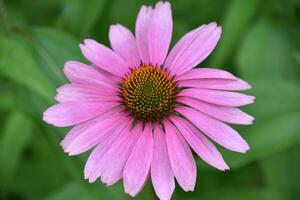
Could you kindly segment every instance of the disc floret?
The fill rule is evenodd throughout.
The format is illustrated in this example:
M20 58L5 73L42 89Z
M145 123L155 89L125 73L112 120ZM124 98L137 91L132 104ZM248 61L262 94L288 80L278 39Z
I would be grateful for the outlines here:
M176 85L168 72L160 67L148 65L143 65L137 68L133 68L122 80L120 86L120 95L122 100L122 104L126 107L126 109L130 114L134 115L137 119L145 121L158 121L169 115L173 111L173 107L175 102L176 90Z

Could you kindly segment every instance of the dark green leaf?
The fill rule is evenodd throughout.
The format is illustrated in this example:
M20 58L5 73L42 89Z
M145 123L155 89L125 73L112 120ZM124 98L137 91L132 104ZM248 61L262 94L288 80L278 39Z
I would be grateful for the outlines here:
M81 36L86 36L94 25L96 24L97 20L99 20L105 5L106 1L107 0L91 0L87 2L88 1L82 0L74 0L71 2L68 0L64 0L63 11L63 12L59 20L59 26L64 28L65 29L69 30L76 35Z

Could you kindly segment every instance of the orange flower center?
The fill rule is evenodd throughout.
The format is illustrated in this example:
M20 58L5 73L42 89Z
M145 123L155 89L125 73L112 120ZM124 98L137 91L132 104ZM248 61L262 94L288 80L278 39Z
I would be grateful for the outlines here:
M137 68L133 68L122 80L120 86L120 96L122 100L122 104L126 107L126 109L130 114L134 115L137 119L145 121L158 121L162 119L168 115L173 112L173 108L177 91L177 87L169 73L165 70L158 67L153 66L149 65L143 65Z

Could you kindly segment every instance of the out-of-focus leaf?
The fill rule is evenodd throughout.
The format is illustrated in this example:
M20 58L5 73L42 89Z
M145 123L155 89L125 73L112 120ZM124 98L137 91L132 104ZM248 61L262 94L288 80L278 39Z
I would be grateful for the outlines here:
M0 88L0 110L6 110L11 108L12 107L12 103L13 101L11 93L8 89ZM7 85L6 86L7 88Z
M57 190L64 184L69 181L71 177L67 174L64 168L63 168L57 155L53 148L58 148L60 147L55 147L49 144L49 141L44 137L44 133L39 130L36 130L40 132L35 132L30 144L26 150L22 160L20 163L21 167L17 170L16 174L16 178L13 183L10 187L10 192L14 194L21 194L24 199L39 200L49 196L50 193Z
M63 12L58 22L59 26L65 29L69 30L74 34L82 37L87 35L91 29L100 18L106 2L106 0L91 0L87 2L88 1L82 0L74 0L72 1L68 0L64 0L63 11Z
M73 182L66 185L61 188L56 192L49 197L44 200L75 200L77 199L92 200L94 199L85 189L80 183L76 182Z
M197 198L197 199L206 200L221 200L219 199L226 200L276 200L283 200L288 199L283 195L281 194L277 191L270 189L256 189L258 190L252 189L242 189L244 190L238 189L233 189L227 188L229 189L219 190L215 190L206 193Z
M298 79L299 77L300 68L297 66L295 57L294 56L294 50L293 44L290 43L288 36L284 31L282 24L278 23L267 18L263 18L246 34L246 38L242 44L237 56L237 63L238 69L241 73L242 77L246 79L255 78L260 78L273 77L291 79Z
M34 44L34 49L37 54L37 60L47 75L56 86L66 82L65 77L63 73L63 67L65 62L69 60L82 60L82 56L80 52L79 46L79 41L73 37L73 36L54 29L46 27L37 27L32 29L32 36Z
M242 1L238 0L234 0L229 3L228 8L224 17L224 19L221 24L223 28L223 33L219 44L216 50L213 55L211 64L214 66L220 66L225 63L227 59L231 54L241 37L252 18L255 16L257 9L262 2L263 1L257 0L246 0Z
M54 89L52 84L42 72L32 56L29 50L25 48L22 44L8 38L0 37L0 74L3 76L23 85L47 99L53 98L53 93Z
M260 159L264 157L280 151L300 141L300 111L296 111L293 113L288 113L284 115L275 116L267 120L264 120L259 123L257 122L253 126L243 130L243 135L249 144L250 146L250 151L246 155L242 154L232 153L228 151L224 152L225 154L225 158L228 162L231 168L237 168L242 166L254 160Z
M33 124L31 120L19 112L15 111L10 114L10 116L6 119L6 123L2 131L0 142L0 185L2 185L0 188L8 184L12 181L14 175L17 168L24 149L28 143L30 138L32 134L32 128Z
M42 24L45 25L49 25L54 23L57 17L57 13L61 12L60 11L60 0L42 0L44 1L36 0L32 0L29 2L26 0L16 0L12 1L4 1L6 6L8 16L8 20L9 24L15 26L34 25L38 25Z
M254 125L257 122L261 122L267 118L272 117L277 115L277 116L298 110L300 111L300 104L297 102L300 102L300 89L299 84L293 81L273 78L262 78L258 79L249 79L248 82L252 85L252 89L248 92L256 97L256 100L254 104L245 107L245 110L255 117ZM251 129L251 127L248 128Z
M295 52L295 57L298 63L299 66L300 64L300 52Z
M13 92L14 90L13 96L14 104L17 109L20 110L30 116L34 118L42 119L42 114L45 109L49 106L49 101L47 101L25 87L19 84L13 84Z
M286 193L290 199L300 199L299 187L300 189L300 175L298 172L300 167L299 146L299 142L292 147L286 150L268 157L260 161L260 164L263 170L263 175L265 180L268 187L271 187L282 193Z

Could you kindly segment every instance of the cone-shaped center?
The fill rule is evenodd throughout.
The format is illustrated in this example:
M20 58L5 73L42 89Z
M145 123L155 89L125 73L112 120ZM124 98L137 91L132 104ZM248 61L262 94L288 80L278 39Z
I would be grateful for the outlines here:
M120 87L120 95L122 99L122 104L127 108L125 109L138 119L145 121L159 121L172 112L175 100L176 90L176 85L173 81L173 78L164 70L160 68L149 65L144 65L133 69L122 79Z

